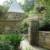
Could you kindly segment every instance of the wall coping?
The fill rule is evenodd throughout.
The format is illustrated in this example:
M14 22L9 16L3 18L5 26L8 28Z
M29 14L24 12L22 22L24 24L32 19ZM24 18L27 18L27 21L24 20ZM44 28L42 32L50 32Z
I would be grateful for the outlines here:
M41 32L50 33L50 31L38 31Z

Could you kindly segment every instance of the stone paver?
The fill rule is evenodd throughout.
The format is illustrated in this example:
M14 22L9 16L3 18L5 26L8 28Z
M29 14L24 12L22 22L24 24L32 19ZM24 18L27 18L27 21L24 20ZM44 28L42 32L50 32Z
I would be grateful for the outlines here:
M23 50L46 50L46 49L38 47L32 46L30 45L29 41L25 39L26 40L21 41L20 45L20 49Z

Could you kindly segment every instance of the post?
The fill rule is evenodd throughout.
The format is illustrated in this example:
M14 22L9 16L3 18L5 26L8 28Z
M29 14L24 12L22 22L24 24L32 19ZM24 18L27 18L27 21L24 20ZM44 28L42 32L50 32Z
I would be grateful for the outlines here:
M31 20L29 23L28 32L28 37L30 43L30 39L31 29Z

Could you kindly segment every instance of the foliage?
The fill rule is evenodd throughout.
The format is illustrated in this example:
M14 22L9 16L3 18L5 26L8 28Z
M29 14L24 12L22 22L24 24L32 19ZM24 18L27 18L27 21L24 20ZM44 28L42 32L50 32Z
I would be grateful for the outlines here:
M0 50L11 50L10 47L10 45L6 44L4 44L0 43Z
M43 5L46 7L46 15L44 16L45 18L43 21L43 23L40 23L43 25L39 28L42 28L46 30L46 28L49 32L50 28L49 29L50 25L49 27L50 23L50 0L45 0L43 1L47 4Z
M29 24L25 23L22 22L20 29L21 34L22 33L25 33L25 35L28 31L28 25Z
M45 23L50 23L50 0L34 0L34 2L31 0L32 2L29 2L28 0L26 0L24 5L24 9L26 12L36 11L36 15L39 16L39 14L40 14L40 16L43 18L44 17L46 19L42 20L42 23L40 23L41 26L45 25ZM35 13L32 12L32 13L29 13L28 16L31 14L35 14ZM32 3L32 5L34 5L34 6L32 6L32 7L30 6L31 4ZM39 11L43 13L39 13ZM30 9L29 7L31 7ZM37 10L36 8L38 8ZM35 8L35 7L37 7ZM33 3L32 2L33 2ZM27 3L27 4L26 3ZM35 9L34 8L35 8ZM43 11L42 10L43 10ZM45 11L44 10L45 10ZM31 16L32 16L32 15ZM42 15L42 16L41 16ZM28 17L29 18L29 17ZM31 17L32 18L32 17ZM27 18L26 19L27 19Z
M24 12L28 12L33 9L34 5L34 0L25 0L25 2L23 6L23 9L26 11Z
M7 35L5 36L4 34L4 41L10 41L12 45L18 45L20 42L22 38L22 36L18 34L9 34L11 35Z
M19 44L20 46L20 42L22 39L22 37L18 35L12 35L10 38L11 43L10 44L14 46L14 49L18 49Z
M2 44L5 44L1 47L5 48L5 50L6 50L6 48L6 46L8 50L9 48L9 46L13 46L14 50L17 50L21 40L22 40L22 36L18 34L12 34L8 35L0 35L0 41L5 42ZM7 45L8 45L8 46L7 47Z
M25 0L24 5L23 3L22 8L24 9L26 16L27 14L26 18L25 18L21 21L20 32L23 33L27 33L28 29L27 19L29 15L30 11L32 11L34 7L34 0Z
M43 26L38 29L41 31L50 31L50 24L46 22Z
M0 17L6 16L5 15L5 13L8 11L4 8L6 7L0 6Z
M13 46L14 45L18 45L20 42L22 38L22 36L17 34L18 35L11 35L10 40Z

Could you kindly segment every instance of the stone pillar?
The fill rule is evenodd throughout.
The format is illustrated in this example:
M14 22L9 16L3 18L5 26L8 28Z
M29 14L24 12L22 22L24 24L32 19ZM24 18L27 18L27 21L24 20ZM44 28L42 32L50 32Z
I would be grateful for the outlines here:
M30 38L31 30L31 21L29 22L28 31L28 38L30 42Z

